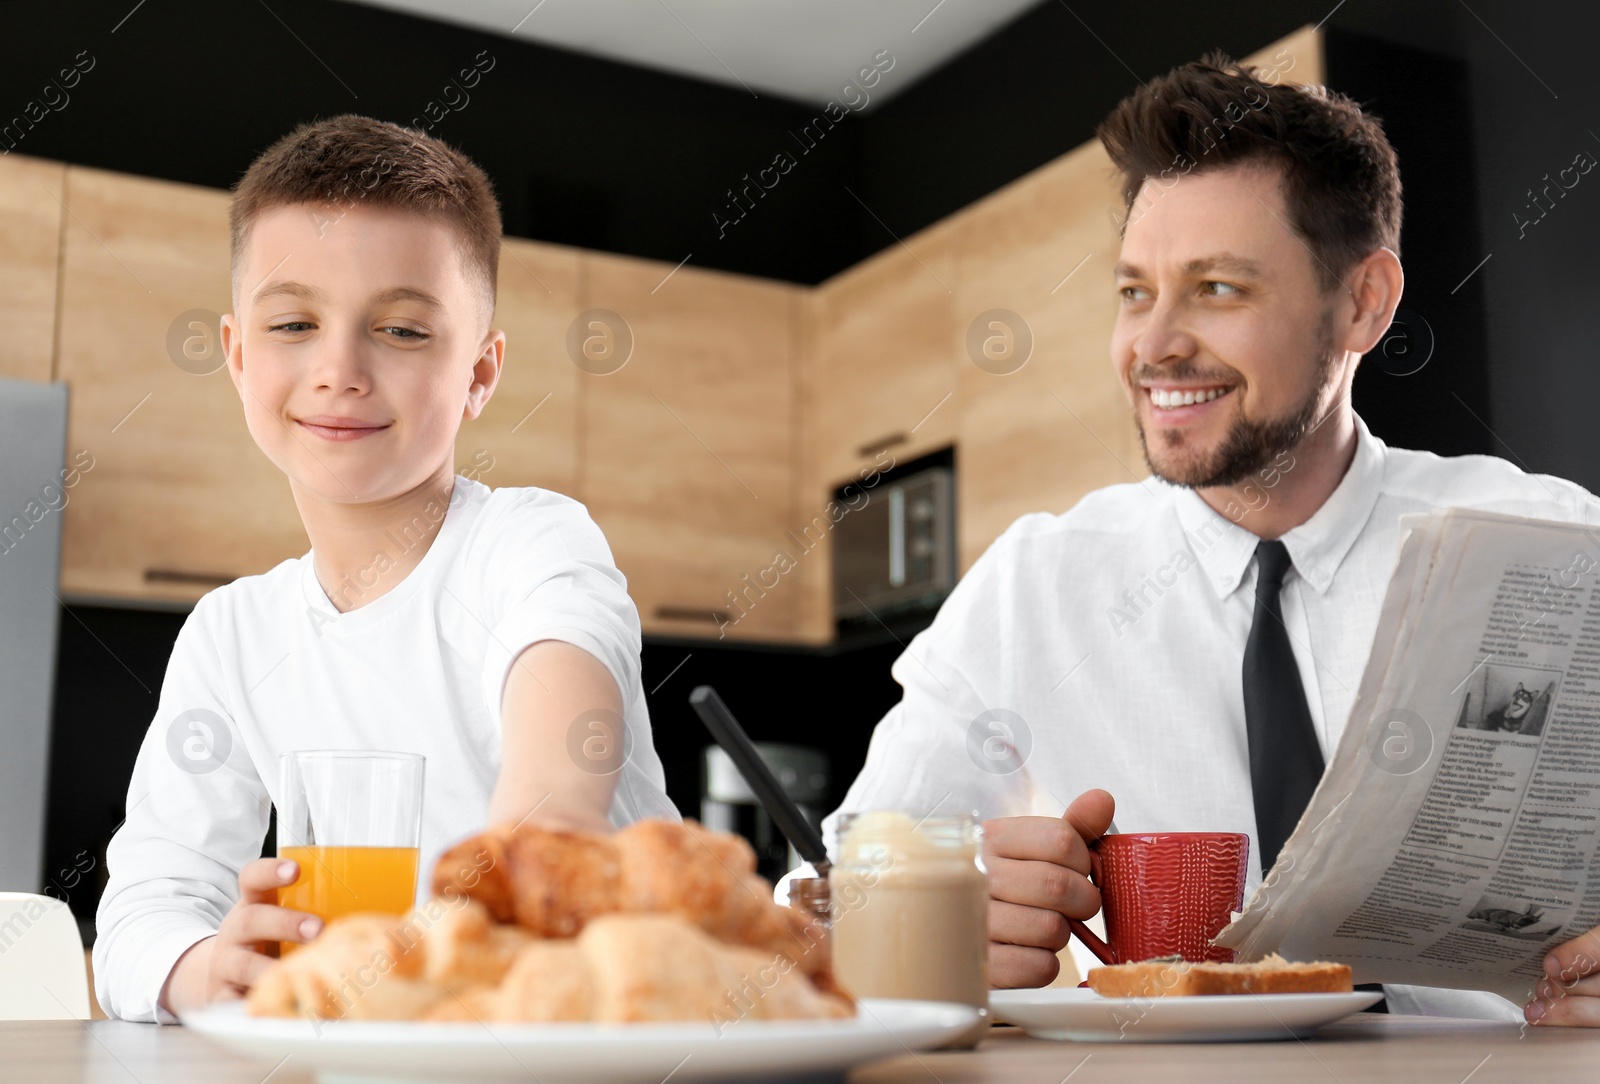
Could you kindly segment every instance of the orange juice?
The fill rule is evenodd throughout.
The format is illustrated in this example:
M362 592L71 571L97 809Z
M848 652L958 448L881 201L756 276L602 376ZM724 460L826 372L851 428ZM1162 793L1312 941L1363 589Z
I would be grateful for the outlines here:
M353 912L379 912L401 915L413 908L418 883L419 847L389 847L289 846L281 848L277 857L297 861L300 875L294 884L278 889L280 906L317 915L325 922ZM280 943L280 955L286 955L298 946L291 942Z

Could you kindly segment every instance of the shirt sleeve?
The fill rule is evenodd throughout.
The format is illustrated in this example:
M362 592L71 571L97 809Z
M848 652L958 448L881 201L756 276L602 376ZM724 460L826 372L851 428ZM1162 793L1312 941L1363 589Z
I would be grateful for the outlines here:
M206 616L211 608L204 598L183 624L170 657L155 716L138 753L127 799L126 817L110 842L107 854L108 882L97 911L93 962L97 998L108 1016L134 1021L176 1023L177 1019L158 1006L160 992L177 959L195 943L213 934L238 898L238 871L259 856L268 824L270 800L223 695L222 669Z
M484 525L467 560L478 578L478 592L490 637L482 672L482 696L497 730L501 725L504 687L512 665L523 650L541 640L560 640L585 650L604 665L616 683L631 730L636 723L631 706L642 702L640 668L641 632L638 614L604 537L581 503L547 491L530 488L495 491L495 500L505 502Z
M1016 524L984 553L945 600L932 624L916 636L891 667L891 674L904 690L901 701L889 710L874 730L865 764L840 807L823 820L823 834L831 852L835 846L839 819L844 813L892 809L918 814L974 812L980 820L1026 814L1032 810L1033 789L1027 761L1032 747L1030 723L994 697L1000 683L992 679L1006 664L1006 647L1015 637L1003 627L1014 618L1008 600L1008 584L1017 572Z

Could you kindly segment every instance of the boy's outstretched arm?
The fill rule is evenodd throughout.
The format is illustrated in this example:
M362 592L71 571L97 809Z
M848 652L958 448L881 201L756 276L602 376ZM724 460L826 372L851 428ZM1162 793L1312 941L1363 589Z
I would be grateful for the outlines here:
M523 650L507 672L502 707L502 766L490 803L490 825L536 821L551 825L607 832L611 828L609 812L620 771L628 753L620 690L607 667L588 651L561 640L542 640Z

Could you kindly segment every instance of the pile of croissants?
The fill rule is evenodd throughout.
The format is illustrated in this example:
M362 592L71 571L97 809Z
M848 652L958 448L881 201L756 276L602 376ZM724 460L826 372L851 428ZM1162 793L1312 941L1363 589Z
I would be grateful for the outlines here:
M609 835L525 825L491 830L461 842L441 855L433 873L431 900L404 916L356 914L334 919L314 941L273 964L251 989L246 1003L252 1015L326 1020L417 1020L473 1023L703 1021L726 1027L744 1019L798 1019L854 1016L854 1000L833 978L825 932L802 914L774 903L770 885L755 872L755 855L745 840L686 821L642 820Z

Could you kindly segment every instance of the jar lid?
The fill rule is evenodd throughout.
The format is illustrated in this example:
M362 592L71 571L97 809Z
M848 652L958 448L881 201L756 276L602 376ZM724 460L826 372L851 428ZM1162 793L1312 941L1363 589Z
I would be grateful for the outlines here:
M917 816L897 810L876 810L841 816L838 825L840 840L840 861L845 864L868 862L974 860L980 853L982 829L976 817L970 813L927 815Z

